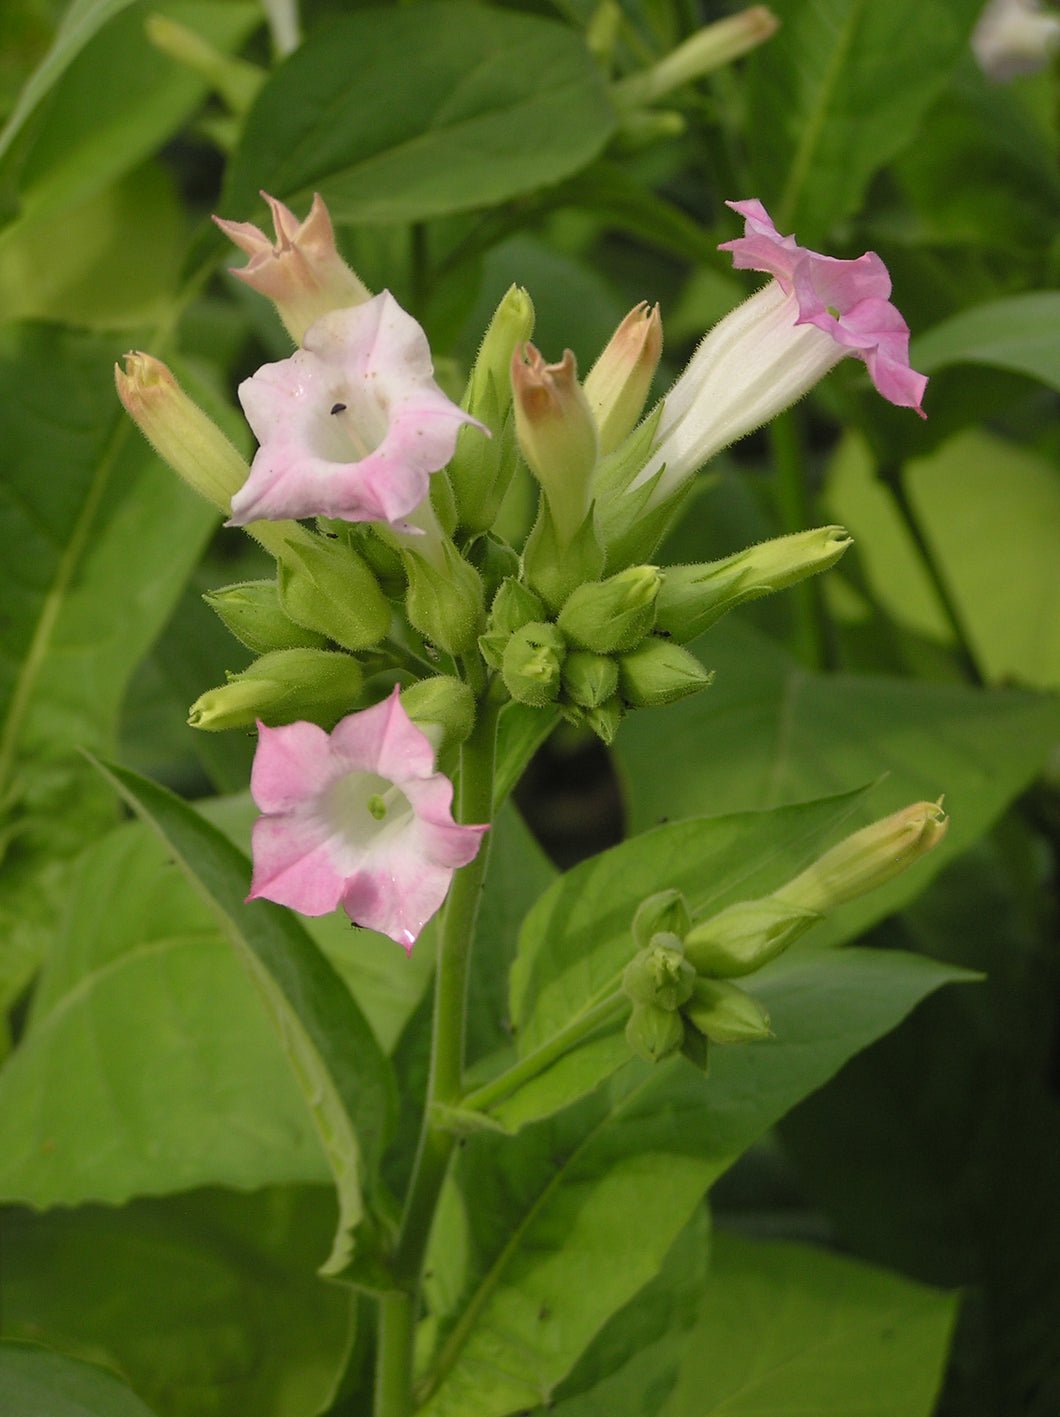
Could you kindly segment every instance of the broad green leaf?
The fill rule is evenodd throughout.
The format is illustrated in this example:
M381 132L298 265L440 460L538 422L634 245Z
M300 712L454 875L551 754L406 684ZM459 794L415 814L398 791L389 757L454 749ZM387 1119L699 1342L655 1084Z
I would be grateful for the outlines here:
M368 9L318 27L266 85L247 120L242 147L231 168L222 203L225 216L240 218L254 214L259 188L301 205L319 188L337 220L351 222L406 222L495 204L567 176L595 158L612 132L615 121L602 76L578 33L550 21L452 0L403 8Z
M1003 368L1029 375L1060 391L1060 291L1046 290L1017 295L965 310L931 329L911 344L911 362L915 368L930 373L953 364L972 363Z
M362 1181L371 1189L396 1105L389 1066L364 1017L334 969L290 912L267 901L244 902L251 866L244 855L182 800L147 780L113 765L102 770L125 800L158 833L192 883L219 915L222 925L259 992L267 1012L280 1037L319 1133L338 1189L340 1209L338 1234L324 1272L336 1273L344 1266L351 1249L350 1231L362 1218Z
M636 830L661 818L769 806L850 789L889 774L866 801L851 829L917 800L935 800L943 793L951 824L947 836L929 857L879 890L843 908L843 932L862 929L910 900L940 868L974 842L1040 770L1055 738L1060 717L1055 700L1030 694L865 676L811 674L771 642L731 615L693 646L707 666L718 671L712 687L693 698L658 712L633 714L623 724L615 745ZM819 928L820 937L830 938L838 919Z
M906 486L916 517L955 603L970 646L984 678L991 683L1017 682L1038 688L1060 689L1060 481L1055 465L983 430L970 430L950 440L928 458L912 461L904 471Z
M972 24L982 7L978 0L897 0L884 5L865 0L778 0L771 7L781 22L777 34L750 58L748 132L754 191L762 198L782 233L796 231L801 242L814 246L838 223L858 212L873 174L915 138L930 103L938 95L965 49Z
M0 442L6 453L0 488L0 541L7 548L0 636L0 813L0 843L8 846L0 892L0 1007L16 995L40 960L54 921L66 863L99 828L114 821L114 804L74 748L112 753L121 700L135 665L163 625L218 516L151 455L114 396L112 366L122 346L116 341L33 324L0 327Z
M152 1413L129 1388L111 1373L93 1363L65 1356L35 1345L3 1341L0 1345L0 1410L18 1417L153 1417Z
M214 1183L245 1189L290 1180L326 1180L329 1172L309 1112L260 1002L212 913L168 862L166 850L141 823L128 823L89 849L70 876L70 903L35 992L28 1028L0 1073L0 1197L41 1207L96 1201L119 1204L136 1195L158 1195Z
M659 1417L754 1417L802 1412L818 1417L930 1417L940 1385L956 1309L956 1297L808 1246L751 1240L722 1232L715 1237L710 1274L696 1327L689 1336L676 1388L658 1412Z
M775 1037L759 1045L715 1050L709 1078L680 1058L653 1068L635 1060L588 1099L510 1139L485 1132L467 1138L443 1197L427 1261L437 1338L421 1379L422 1417L499 1417L544 1402L605 1322L650 1280L709 1185L766 1129L836 1072L848 1058L895 1025L918 1001L944 982L969 976L914 955L847 950L779 961L757 977L755 988L771 1012Z
M139 1396L166 1417L311 1417L328 1406L347 1358L351 1334L351 1291L320 1279L313 1271L330 1242L336 1206L328 1187L269 1188L250 1194L205 1189L161 1200L140 1200L121 1208L91 1206L39 1215L13 1208L0 1217L4 1261L0 1284L5 1333L17 1338L32 1336L67 1353L101 1360L124 1374Z

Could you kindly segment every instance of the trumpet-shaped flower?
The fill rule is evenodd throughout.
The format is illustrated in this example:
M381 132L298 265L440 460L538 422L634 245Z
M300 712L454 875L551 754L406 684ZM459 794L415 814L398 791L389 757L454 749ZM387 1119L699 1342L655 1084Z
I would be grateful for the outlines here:
M800 247L791 236L781 237L759 200L727 203L745 219L745 235L720 247L733 253L735 267L767 272L774 280L736 308L707 335L665 399L654 452L631 486L640 486L665 467L651 502L661 501L721 449L774 417L802 396L841 359L850 354L862 358L878 391L890 402L922 411L920 404L927 380L908 365L909 329L890 299L891 281L883 261L871 251L853 261L829 258Z
M246 483L232 499L231 525L245 525L251 521L323 516L351 521L380 520L400 525L427 495L430 475L451 459L461 425L478 423L449 399L435 383L429 347L421 326L385 291L363 304L325 314L306 331L303 348L286 360L264 366L240 385L239 398L260 445Z
M262 814L253 827L253 879L248 899L266 898L311 916L326 914L341 904L354 922L387 935L410 951L424 925L441 907L455 870L474 859L487 826L457 824L451 815L452 783L434 768L434 752L428 737L410 721L396 690L389 699L343 719L330 734L312 723L299 722L273 729L259 723L259 741L251 776L251 793Z

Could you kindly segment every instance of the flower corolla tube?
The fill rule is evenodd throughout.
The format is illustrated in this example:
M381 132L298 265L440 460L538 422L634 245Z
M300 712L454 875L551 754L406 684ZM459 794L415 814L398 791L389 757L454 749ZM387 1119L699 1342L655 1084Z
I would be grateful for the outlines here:
M736 268L760 270L774 277L767 286L737 307L707 335L665 399L652 455L631 485L640 486L663 470L651 502L656 503L678 488L718 451L766 422L800 398L841 359L851 354L863 360L878 392L890 402L922 412L920 405L927 379L909 367L909 328L889 297L892 283L882 259L871 251L852 261L826 257L800 247L792 236L781 237L759 200L726 203L745 219L745 235L720 247L731 252Z
M265 365L239 386L240 402L259 444L247 482L233 498L230 525L241 526L253 521L322 516L350 521L383 521L400 526L427 494L430 476L451 459L461 425L478 423L450 400L436 384L426 334L386 290L364 303L325 314L306 331L302 347L285 361Z
M396 690L387 700L342 719L330 734L306 721L271 729L259 723L259 740L251 774L251 793L261 813L251 834L254 867L249 899L266 898L309 916L327 914L341 904L353 922L389 936L410 951L423 927L442 905L455 870L474 859L487 826L457 824L451 815L452 783L434 768L434 751L428 737L409 719Z

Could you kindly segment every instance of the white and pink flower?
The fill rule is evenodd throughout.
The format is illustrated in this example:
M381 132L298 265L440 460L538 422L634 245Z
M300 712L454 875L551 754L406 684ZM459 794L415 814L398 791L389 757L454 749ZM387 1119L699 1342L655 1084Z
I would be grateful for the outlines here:
M386 290L364 303L323 315L305 333L303 347L287 360L265 365L239 387L240 402L259 443L247 482L233 498L230 525L242 526L259 519L276 520L322 516L353 521L383 521L399 525L427 496L430 475L451 460L461 426L478 422L452 402L434 382L430 349L423 330Z
M261 813L253 828L253 878L248 899L266 898L312 917L328 913L341 904L353 922L387 935L410 951L425 924L442 906L454 872L475 857L487 826L457 824L450 813L453 789L448 777L436 771L430 739L409 719L396 690L387 700L344 718L330 734L312 723L299 722L273 729L259 723L259 741L251 776L251 793Z

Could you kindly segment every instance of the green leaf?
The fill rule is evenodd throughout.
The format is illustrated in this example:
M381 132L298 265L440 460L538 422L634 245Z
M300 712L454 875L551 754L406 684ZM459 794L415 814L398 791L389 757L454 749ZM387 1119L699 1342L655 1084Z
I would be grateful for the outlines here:
M615 121L603 79L579 34L551 21L451 0L405 8L369 9L319 27L265 86L247 121L242 148L233 163L221 205L226 216L252 216L259 188L301 204L319 188L337 221L398 223L491 205L565 177L593 160L613 131Z
M246 1417L310 1417L328 1407L347 1358L351 1335L351 1291L321 1279L313 1272L333 1233L336 1206L329 1187L271 1188L250 1194L208 1189L161 1200L140 1200L122 1208L91 1206L39 1215L11 1209L0 1218L4 1263L0 1284L6 1333L15 1338L34 1337L66 1353L103 1360L126 1376L139 1395L166 1417L215 1417L224 1412Z
M756 989L772 1014L775 1037L758 1045L715 1049L709 1079L681 1058L652 1068L635 1060L590 1097L555 1117L527 1128L514 1139L480 1131L460 1151L440 1208L427 1261L437 1339L421 1380L422 1417L498 1417L545 1401L607 1319L650 1280L707 1188L758 1136L837 1071L848 1058L896 1024L922 998L945 981L969 977L962 972L910 954L847 950L780 961L756 977Z
M632 715L624 722L615 745L635 828L669 816L765 807L849 789L889 774L866 801L851 830L917 800L936 800L942 793L951 816L949 833L932 854L879 890L852 903L814 935L829 938L840 926L848 937L909 901L946 864L975 841L1039 771L1057 734L1057 706L1054 700L1025 693L843 674L815 675L732 615L695 644L699 657L718 674L709 691L662 711Z
M0 892L0 1008L16 995L40 960L54 922L66 862L115 815L112 802L74 747L112 753L121 701L134 667L165 621L218 516L151 455L114 397L112 365L122 346L116 341L32 324L0 328L0 440L6 452L0 487L0 542L11 551L5 567L4 613L0 620L0 815L0 848L9 844Z
M814 246L839 222L859 212L871 176L915 137L927 110L965 50L972 25L981 6L979 0L895 0L885 6L865 0L780 0L771 6L780 21L779 31L749 60L749 129L753 190L762 198L781 232L796 231L801 242Z
M709 1279L696 1327L689 1336L676 1387L658 1417L754 1417L763 1413L811 1413L816 1417L889 1417L930 1417L939 1388L956 1311L956 1298L810 1246L750 1240L722 1232L716 1236Z
M954 601L973 654L986 681L994 683L1015 682L1038 688L1060 689L1060 484L1054 464L982 430L969 430L948 441L930 457L912 461L905 470L906 487L919 524Z
M69 880L70 906L36 988L26 1031L0 1073L0 1197L44 1207L93 1201L120 1204L135 1194L159 1195L212 1183L247 1189L283 1181L328 1179L327 1165L307 1107L254 991L211 911L169 863L167 850L137 821L107 834L80 859Z
M1057 391L1060 387L1060 291L1036 291L995 301L963 311L933 328L912 343L910 359L915 368L930 373L953 364L972 363L1003 368L1030 375Z
M339 1194L340 1218L333 1251L322 1272L339 1273L350 1253L350 1231L361 1219L362 1154L365 1184L372 1188L397 1104L390 1067L365 1019L334 969L290 912L267 901L244 902L251 867L242 853L179 798L147 780L116 766L100 768L125 800L160 836L192 883L216 911L227 934L257 988L283 1044L318 1129Z
M119 1379L92 1363L66 1357L36 1346L0 1341L0 1404L4 1410L20 1417L152 1417L152 1413Z

